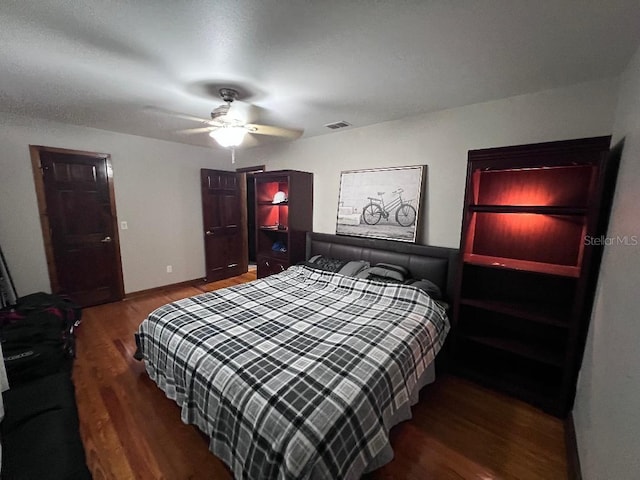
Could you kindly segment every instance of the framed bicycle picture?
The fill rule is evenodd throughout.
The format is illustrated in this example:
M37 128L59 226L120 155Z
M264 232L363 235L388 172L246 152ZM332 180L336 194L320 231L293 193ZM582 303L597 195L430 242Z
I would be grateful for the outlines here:
M362 170L341 171L340 188L336 229L336 233L342 235L358 236L410 242L415 242L418 229L422 190L426 173L426 165L419 166L396 167Z

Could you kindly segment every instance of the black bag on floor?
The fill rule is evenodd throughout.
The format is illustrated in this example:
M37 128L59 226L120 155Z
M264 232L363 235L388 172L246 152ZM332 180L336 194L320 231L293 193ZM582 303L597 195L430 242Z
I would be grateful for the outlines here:
M17 326L15 325L26 319L43 313L47 313L58 317L59 322L54 322L60 330L61 337L64 343L64 348L69 356L75 357L75 343L74 328L79 325L82 312L80 307L64 296L39 292L18 298L16 305L0 310L0 332L7 328L17 328L32 329L36 326Z
M80 320L81 312L79 307L63 297L44 293L37 293L20 298L12 308L0 311L0 335L7 374L11 385L18 384L69 368L75 355L75 339L74 328Z

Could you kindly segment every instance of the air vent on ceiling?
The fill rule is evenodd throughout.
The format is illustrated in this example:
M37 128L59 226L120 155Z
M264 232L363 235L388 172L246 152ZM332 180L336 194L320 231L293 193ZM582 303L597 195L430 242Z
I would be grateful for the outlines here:
M337 129L344 128L350 126L351 126L351 124L345 121L339 121L337 122L331 123L324 125L326 127L330 129Z

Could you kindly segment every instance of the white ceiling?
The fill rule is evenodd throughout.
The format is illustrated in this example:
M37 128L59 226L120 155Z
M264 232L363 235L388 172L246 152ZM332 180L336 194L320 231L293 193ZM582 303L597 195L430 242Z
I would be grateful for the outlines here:
M158 112L164 109L206 118L219 101L217 86L238 86L248 102L256 105L260 123L303 128L306 137L333 132L322 125L344 119L357 127L426 112L619 75L640 42L640 2L636 0L414 0L224 0L210 1L124 0L0 0L0 110L87 126L197 145L214 145L206 134L187 136L174 131L201 125Z

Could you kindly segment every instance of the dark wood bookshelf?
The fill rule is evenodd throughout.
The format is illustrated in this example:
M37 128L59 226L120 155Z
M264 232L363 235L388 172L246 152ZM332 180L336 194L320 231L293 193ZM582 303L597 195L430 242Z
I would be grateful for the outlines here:
M460 304L504 314L531 321L545 324L561 328L568 328L567 318L570 314L566 306L550 305L546 305L542 303L508 301L492 299L486 299L460 298Z
M585 139L469 151L457 294L454 304L453 333L454 368L460 374L528 401L557 416L564 417L571 409L589 321L602 248L585 241L587 236L595 237L605 233L619 158L609 157L610 136Z
M272 274L281 272L297 262L305 260L306 232L311 231L313 227L313 174L294 170L281 170L254 174L256 198L256 239L257 277L262 278ZM283 192L288 201L274 204L273 200L277 192ZM278 250L278 246L283 247L285 251Z
M548 410L553 407L552 399L561 393L560 380L553 382L549 381L549 377L543 378L522 375L521 364L512 369L507 362L498 365L484 364L470 368L463 367L459 369L460 374L483 385L491 387L525 400L544 410Z
M466 338L470 341L481 343L487 346L516 354L527 358L554 366L562 366L564 360L562 352L554 351L547 349L543 346L537 345L522 341L491 336L467 336Z

